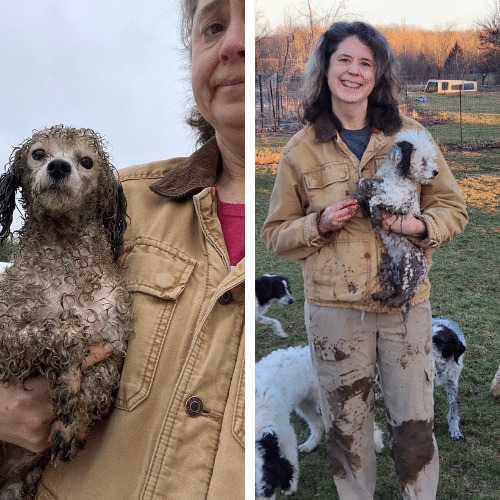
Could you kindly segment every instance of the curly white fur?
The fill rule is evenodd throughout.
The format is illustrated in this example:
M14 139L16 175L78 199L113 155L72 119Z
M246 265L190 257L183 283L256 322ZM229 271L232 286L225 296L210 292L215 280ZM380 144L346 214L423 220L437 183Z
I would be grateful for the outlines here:
M381 239L385 250L380 267L380 277L385 289L372 295L373 300L383 301L388 307L402 307L405 319L413 297L424 279L428 265L428 261L424 249L416 245L405 236L382 228L382 214L386 212L392 215L405 216L411 211L415 216L420 215L417 184L429 184L438 174L438 167L435 161L437 152L426 131L405 130L395 135L392 147L383 164L372 178L360 180L354 196L363 210L370 218Z
M255 475L256 499L275 498L275 489L280 488L285 495L292 495L297 491L299 471L298 452L309 453L317 447L324 432L324 424L320 414L319 387L318 381L313 369L309 347L298 347L275 350L257 363L255 369ZM310 429L310 437L298 447L295 431L290 421L290 414L294 411L306 421ZM376 452L383 450L382 433L377 426L374 433Z

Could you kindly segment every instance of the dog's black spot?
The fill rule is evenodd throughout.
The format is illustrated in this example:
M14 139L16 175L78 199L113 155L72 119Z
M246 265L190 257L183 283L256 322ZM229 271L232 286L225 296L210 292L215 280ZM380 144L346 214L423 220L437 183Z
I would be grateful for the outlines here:
M263 483L266 485L264 489L264 497L270 498L278 486L283 490L287 490L291 484L293 476L293 467L291 463L281 455L276 433L266 433L255 443L262 448L264 461L263 470Z
M410 171L411 159L411 155L414 150L413 144L407 141L399 141L397 144L401 151L402 157L400 162L397 166L397 170L400 176L404 178L408 177Z
M278 299L286 295L287 291L291 292L289 281L286 277L278 275L272 276L262 276L255 279L255 292L259 305L267 304L271 299ZM286 284L286 289L283 282L283 280Z
M440 330L434 335L432 339L433 343L441 353L444 359L449 359L452 355L457 364L460 356L465 352L466 348L453 331L449 328L445 326L440 326Z

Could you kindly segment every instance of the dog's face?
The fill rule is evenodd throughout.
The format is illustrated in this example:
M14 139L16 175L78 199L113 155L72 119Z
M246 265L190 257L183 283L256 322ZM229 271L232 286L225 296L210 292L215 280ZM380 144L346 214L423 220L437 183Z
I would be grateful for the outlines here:
M51 211L63 213L80 208L85 201L97 189L102 167L102 162L87 136L71 138L65 137L35 137L26 155L26 177L29 181L29 191L34 202Z
M398 173L403 177L408 178L417 183L424 184L429 184L438 174L438 167L435 161L437 154L433 145L427 137L423 133L410 130L406 130L396 136L394 144L390 154L392 154L392 161L396 162Z

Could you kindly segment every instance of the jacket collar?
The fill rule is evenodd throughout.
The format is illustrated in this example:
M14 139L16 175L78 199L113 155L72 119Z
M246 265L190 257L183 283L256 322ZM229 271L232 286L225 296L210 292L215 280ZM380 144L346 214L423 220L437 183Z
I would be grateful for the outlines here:
M316 142L324 143L339 135L339 134L334 125L331 115L325 110L316 120L313 124ZM372 127L371 133L379 133L379 131L374 127Z
M149 186L152 191L157 194L163 196L176 199L182 198L196 193L207 187L213 186L216 180L220 152L215 137L212 137L209 141L180 163L163 178L153 183Z
M315 136L316 141L322 143L327 142L337 135L338 133L334 126L333 122L328 112L324 111L315 121L313 125Z

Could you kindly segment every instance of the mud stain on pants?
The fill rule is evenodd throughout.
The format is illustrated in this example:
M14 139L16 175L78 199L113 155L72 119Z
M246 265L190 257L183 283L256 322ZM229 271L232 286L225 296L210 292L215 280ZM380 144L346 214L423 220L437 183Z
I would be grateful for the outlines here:
M404 422L397 426L388 425L393 460L395 465L396 473L403 488L407 485L415 483L419 474L431 461L434 455L433 430L433 419L429 420L419 421L412 420Z
M334 476L344 479L347 477L347 472L358 470L361 466L361 459L358 454L353 451L353 446L355 443L354 435L344 434L338 425L341 416L344 412L345 403L350 399L360 394L365 405L373 388L373 381L372 377L365 377L356 381L352 384L338 387L328 395L328 401L333 421L327 431L327 449L328 455ZM351 433L357 432L355 429L351 429Z

